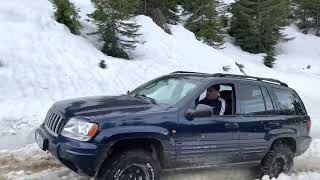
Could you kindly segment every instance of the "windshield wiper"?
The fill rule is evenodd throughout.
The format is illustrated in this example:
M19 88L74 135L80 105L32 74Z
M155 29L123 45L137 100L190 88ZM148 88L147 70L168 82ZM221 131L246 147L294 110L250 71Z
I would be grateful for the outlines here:
M154 104L158 104L155 99L152 98L147 96L144 94L136 94L133 96L138 97L139 97L143 99L147 100L152 103Z

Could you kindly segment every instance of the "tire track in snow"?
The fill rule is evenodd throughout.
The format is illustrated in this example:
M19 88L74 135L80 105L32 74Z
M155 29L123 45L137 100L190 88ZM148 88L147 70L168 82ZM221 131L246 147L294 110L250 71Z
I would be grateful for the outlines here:
M28 171L29 172L36 173L47 169L58 168L62 166L58 161L53 158L50 154L42 152L34 143L33 145L29 145L21 149L13 151L3 150L0 151L0 160L1 164L0 169L0 179L3 178L7 179L6 175L10 173L11 172Z
M52 179L70 179L79 180L88 178L81 177L64 167L48 153L41 151L35 143L18 150L12 151L4 150L0 151L0 161L2 165L0 168L0 178L11 179L18 179L24 177L23 179L40 179L47 180L48 173ZM162 174L162 180L228 180L253 180L255 176L255 168L235 168L217 167L219 168L197 170L193 170L174 172L167 172ZM319 152L320 146L320 139L315 139L312 143L308 151L303 155L295 159L295 164L293 172L293 177L299 176L307 172L320 172L320 156ZM286 180L290 180L284 176Z

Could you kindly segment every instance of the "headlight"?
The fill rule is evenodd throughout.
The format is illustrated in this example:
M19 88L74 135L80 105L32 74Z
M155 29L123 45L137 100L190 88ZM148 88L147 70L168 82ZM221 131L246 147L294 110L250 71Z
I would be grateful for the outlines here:
M69 138L81 141L87 141L89 140L97 133L98 129L98 125L94 123L92 123L75 118L71 118L65 126L61 133L61 135Z

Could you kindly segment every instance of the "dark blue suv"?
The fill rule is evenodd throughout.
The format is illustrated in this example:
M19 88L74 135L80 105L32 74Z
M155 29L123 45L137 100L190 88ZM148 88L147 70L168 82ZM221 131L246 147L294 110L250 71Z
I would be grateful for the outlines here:
M276 178L280 173L289 173L292 168L294 157L299 155L306 151L311 141L310 133L311 121L298 94L286 84L277 80L246 76L223 74L209 74L189 72L175 72L150 81L125 95L115 96L89 97L62 101L54 104L50 109L43 124L36 130L35 137L36 141L43 150L48 151L67 167L76 172L100 179L113 180L159 180L161 171L166 170L217 166L222 165L247 165L259 167L259 178L266 174ZM208 95L207 88L214 86L219 86L219 98L223 100L224 112L220 114L214 114L213 107L199 103Z

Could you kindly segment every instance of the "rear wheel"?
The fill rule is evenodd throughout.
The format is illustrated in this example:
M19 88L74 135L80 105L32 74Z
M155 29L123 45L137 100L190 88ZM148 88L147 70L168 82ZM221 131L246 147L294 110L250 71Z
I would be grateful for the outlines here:
M262 178L265 175L269 175L270 178L277 178L281 173L285 173L288 174L291 172L293 165L294 154L292 150L288 145L280 143L278 143L274 145L273 146L262 161L259 168L258 178Z
M101 180L160 180L160 170L159 165L157 161L153 159L151 154L142 150L131 150L133 151L124 152L111 158L108 162L104 163L101 168L96 179Z

